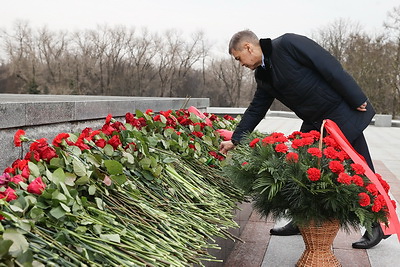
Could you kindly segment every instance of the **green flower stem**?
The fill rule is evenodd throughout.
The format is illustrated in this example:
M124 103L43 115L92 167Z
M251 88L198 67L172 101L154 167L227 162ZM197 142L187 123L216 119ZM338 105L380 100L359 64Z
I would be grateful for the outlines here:
M83 257L74 251L56 241L49 236L43 231L38 228L40 227L32 228L32 232L36 234L41 237L48 242L49 247L53 247L53 246L57 247L60 251L61 252L78 263L81 262L87 262L92 266L102 266L98 264Z
M145 256L148 252L140 250L138 246L133 247L131 246L127 246L103 239L97 237L87 236L80 235L72 231L63 229L69 234L78 238L82 242L91 246L94 251L99 250L103 252L104 256L114 261L122 264L126 264L126 262L121 260L121 258L131 262L131 258L129 256L114 249L109 245L119 246L127 248L132 249L140 253L141 257L148 259L146 260L154 261L154 259ZM135 260L134 264L143 264L140 262ZM119 258L115 256L121 257Z

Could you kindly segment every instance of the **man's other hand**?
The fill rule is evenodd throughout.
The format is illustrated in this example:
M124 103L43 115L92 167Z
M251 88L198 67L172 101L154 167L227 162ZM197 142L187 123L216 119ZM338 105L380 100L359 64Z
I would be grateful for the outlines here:
M222 141L220 144L219 148L221 153L226 154L227 154L227 152L235 148L235 145L230 141Z
M364 113L367 109L366 110L367 104L367 102L364 102L364 103L356 109L359 111L363 111Z

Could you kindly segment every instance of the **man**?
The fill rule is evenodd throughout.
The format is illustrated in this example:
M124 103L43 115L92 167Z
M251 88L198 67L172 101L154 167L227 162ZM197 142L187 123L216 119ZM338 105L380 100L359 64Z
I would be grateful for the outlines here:
M223 141L220 145L220 152L226 153L237 145L245 134L252 131L264 117L274 100L277 99L292 110L303 121L300 131L305 132L313 130L319 131L323 120L330 119L336 123L357 152L363 156L371 169L374 170L368 147L362 131L368 126L375 113L373 108L365 95L352 77L343 69L341 65L331 54L316 43L306 37L294 34L285 34L273 40L269 39L259 39L252 31L244 30L233 35L229 44L229 53L244 66L255 71L255 78L257 86L253 99L235 130L230 141ZM360 240L351 244L355 248L367 249L376 245L385 237L379 223L373 226L372 236L365 233ZM292 235L300 233L297 227L290 222L283 227L271 230L271 235Z

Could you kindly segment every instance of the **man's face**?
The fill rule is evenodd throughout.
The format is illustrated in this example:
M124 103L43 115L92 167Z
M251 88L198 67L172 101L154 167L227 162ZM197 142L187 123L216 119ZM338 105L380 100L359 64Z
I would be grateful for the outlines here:
M257 67L261 65L262 57L258 50L250 43L245 42L241 45L242 49L243 50L232 50L232 55L235 59L239 61L241 65L248 68L252 70L256 69Z

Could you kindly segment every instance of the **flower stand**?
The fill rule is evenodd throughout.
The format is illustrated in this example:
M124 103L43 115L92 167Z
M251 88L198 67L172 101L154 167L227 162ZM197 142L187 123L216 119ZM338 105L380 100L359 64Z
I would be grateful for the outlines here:
M311 224L308 226L299 226L300 231L302 235L305 245L305 249L303 253L295 266L299 267L322 267L341 266L340 262L338 261L333 252L332 247L333 242L339 230L339 221L328 221L319 225Z

